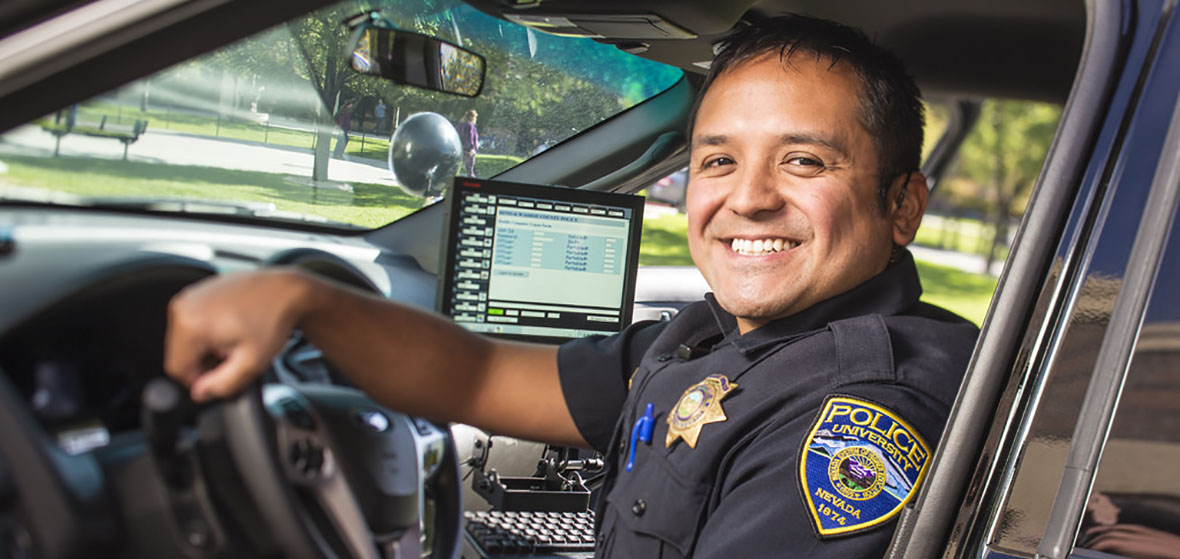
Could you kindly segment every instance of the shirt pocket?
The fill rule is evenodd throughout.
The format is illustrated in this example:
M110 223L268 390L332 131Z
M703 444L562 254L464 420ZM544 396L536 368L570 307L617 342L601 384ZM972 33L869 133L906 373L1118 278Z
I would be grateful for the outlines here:
M606 498L607 510L602 535L609 543L604 549L604 557L619 559L667 559L688 557L692 554L701 525L708 494L707 489L689 481L665 459L645 444L638 447L634 469L630 472L620 472L617 483Z

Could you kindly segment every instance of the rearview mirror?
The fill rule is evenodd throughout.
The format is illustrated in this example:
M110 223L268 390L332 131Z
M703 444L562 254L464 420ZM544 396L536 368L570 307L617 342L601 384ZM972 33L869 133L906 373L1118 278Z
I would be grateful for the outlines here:
M350 67L359 73L378 76L402 84L469 97L477 96L482 89L487 65L483 56L448 42L422 34L390 28L376 12L359 16L348 23L353 30L349 61Z

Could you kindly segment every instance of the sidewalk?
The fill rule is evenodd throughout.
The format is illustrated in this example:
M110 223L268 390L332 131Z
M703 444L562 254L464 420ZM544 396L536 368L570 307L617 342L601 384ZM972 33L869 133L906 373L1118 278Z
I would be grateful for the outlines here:
M917 260L956 268L966 272L975 273L984 273L986 258L981 255L962 253L911 244L907 247ZM994 277L998 277L1003 269L1004 260L997 260L987 272Z
M149 129L129 149L128 160L132 162L201 166L238 170L288 174L297 177L311 177L314 160L311 148L298 148L222 138L205 137L170 131ZM331 159L328 165L329 181L370 183L397 186L384 161L348 156L347 160ZM55 138L38 127L29 125L21 127L4 134L0 141L0 153L12 153L22 155L52 157ZM122 159L122 143L103 138L70 135L63 138L60 148L60 156L73 156Z

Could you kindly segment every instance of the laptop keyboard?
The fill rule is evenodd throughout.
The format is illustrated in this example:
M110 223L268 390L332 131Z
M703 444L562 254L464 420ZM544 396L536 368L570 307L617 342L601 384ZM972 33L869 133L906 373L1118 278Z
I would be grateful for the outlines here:
M484 556L511 555L546 555L579 552L592 552L594 548L594 515L592 511L580 512L495 511L465 512L466 534L477 545Z

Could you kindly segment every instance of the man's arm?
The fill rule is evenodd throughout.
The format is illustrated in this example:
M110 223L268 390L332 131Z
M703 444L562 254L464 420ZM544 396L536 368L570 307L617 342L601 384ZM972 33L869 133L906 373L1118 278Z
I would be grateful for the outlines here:
M297 326L348 378L378 402L400 411L433 419L465 422L499 434L566 445L586 446L566 406L557 371L556 347L492 341L471 333L442 318L294 270L278 269L219 277L185 289L171 301L165 347L165 368L169 375L190 386L194 399L201 401L235 394L259 376L269 365Z

